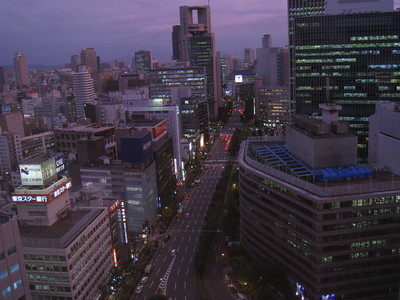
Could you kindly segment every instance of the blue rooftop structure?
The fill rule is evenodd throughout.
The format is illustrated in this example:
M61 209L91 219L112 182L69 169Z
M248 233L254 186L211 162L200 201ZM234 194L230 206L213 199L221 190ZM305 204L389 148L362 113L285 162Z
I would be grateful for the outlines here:
M373 172L366 166L349 166L337 168L311 168L306 165L295 157L295 156L286 150L286 145L277 145L279 144L270 145L250 144L250 153L255 156L256 160L275 168L284 168L292 174L300 178L304 177L311 178L319 182L348 179L363 178L373 176Z

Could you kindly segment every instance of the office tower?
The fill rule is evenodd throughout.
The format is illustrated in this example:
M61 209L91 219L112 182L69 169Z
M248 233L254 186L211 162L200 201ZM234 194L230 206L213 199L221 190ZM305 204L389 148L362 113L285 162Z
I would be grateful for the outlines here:
M102 189L102 195L105 197L111 197L124 200L126 204L126 214L129 234L134 237L144 229L151 226L155 223L157 212L157 176L156 165L152 157L152 137L154 132L145 130L141 131L137 131L133 127L130 133L120 137L120 146L121 160L100 159L81 166L82 180L83 183L92 182L98 182Z
M240 217L241 243L255 259L266 259L281 266L286 272L292 285L293 299L307 299L311 300L332 299L370 300L396 299L399 287L399 276L400 222L398 217L400 197L400 178L391 172L372 170L364 165L357 165L357 137L348 132L348 124L338 121L339 104L321 104L323 120L315 120L299 115L293 116L293 124L287 126L287 142L267 141L261 142L251 138L241 145L238 158L240 185Z
M262 87L258 89L258 94L256 98L256 116L262 126L267 127L275 127L283 125L289 122L290 112L290 107L289 86L270 86L268 87Z
M181 60L182 55L181 52L181 42L180 44L181 36L181 30L180 25L175 25L173 26L172 35L172 53L173 51L172 59L177 61Z
M28 64L26 55L20 52L16 53L15 52L14 61L13 59L14 65L15 79L17 88L21 88L28 87L29 85L29 75Z
M149 50L142 50L135 52L134 57L136 72L140 74L148 74L148 73L152 68L153 70L153 61L152 52Z
M61 156L38 157L20 164L20 171L22 186L16 189L12 195L12 199L17 208L22 248L32 299L51 299L55 297L59 299L95 299L98 295L100 286L108 281L113 267L112 245L108 209L104 207L71 209L69 191L72 186L70 179L62 175L64 171L64 164Z
M0 67L0 92L7 92L9 90L8 75L8 70L4 67Z
M244 51L244 60L245 64L249 65L253 65L255 61L255 57L254 48L245 48Z
M99 59L94 48L83 48L81 51L80 56L81 60L81 64L87 66L87 69L90 74L96 74L99 70Z
M274 127L282 125L289 121L290 115L289 78L289 47L272 47L272 39L269 34L265 34L262 39L262 47L256 49L257 56L256 73L256 92L255 113L256 119L260 121L263 126L270 127Z
M17 217L18 216L0 212L0 296L3 300L26 299L31 299L27 279L25 267L25 263L23 259L22 249L18 225Z
M202 146L201 138L204 138L204 134L208 136L208 126L209 122L208 118L207 105L205 98L200 98L196 96L192 95L190 87L176 87L172 89L172 102L179 106L179 110L181 126L182 137L195 145L199 148Z
M72 55L71 58L71 68L74 72L78 72L78 67L81 63L81 57L78 55Z
M216 118L218 114L219 101L221 98L221 81L220 76L217 75L217 68L215 38L211 25L211 15L210 6L180 6L180 13L181 39L181 47L182 55L181 60L190 62L192 66L203 66L206 68L207 82L207 99L209 106L210 117Z
M151 70L148 77L150 85L150 99L160 99L165 104L171 103L171 90L173 87L184 86L190 87L192 95L197 96L202 99L206 99L206 75L204 67L171 67L167 68L160 68Z
M358 150L359 160L365 162L368 156L367 145L369 115L374 113L375 103L382 101L391 101L399 96L398 89L398 84L400 77L398 70L398 53L400 53L399 33L400 27L400 12L373 12L368 13L297 17L292 38L292 64L293 80L291 90L292 100L295 100L295 111L302 114L311 115L318 113L318 104L329 101L334 102L343 106L341 118L349 122L351 131L358 136Z
M262 43L263 47L256 49L257 58L256 75L263 77L263 84L266 86L289 86L289 51L288 47L272 47L271 37L268 33L263 36Z
M400 147L400 133L398 129L400 128L400 102L380 102L376 104L376 113L370 116L369 127L369 144L368 163L378 168L388 168L397 175L400 176L400 158L398 154Z
M93 101L96 97L94 89L94 85L93 80L85 65L81 65L83 66L79 66L78 72L73 74L73 89L75 98L74 99L75 104L76 116L77 120L85 119L84 104Z

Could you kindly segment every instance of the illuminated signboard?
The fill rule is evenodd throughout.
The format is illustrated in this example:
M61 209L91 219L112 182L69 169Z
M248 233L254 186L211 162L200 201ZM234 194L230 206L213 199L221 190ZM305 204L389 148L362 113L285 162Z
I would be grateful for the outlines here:
M57 155L54 159L55 165L57 176L60 176L65 173L65 167L63 159L63 155L61 154L59 155Z
M71 188L72 186L72 182L68 181L51 192L47 194L13 194L12 197L12 201L15 202L38 203L48 203L55 199L67 190Z
M43 185L43 177L41 165L29 165L23 164L25 165L20 165L20 170L21 180L23 185Z
M59 154L59 156L53 157L39 164L20 164L20 173L21 177L22 185L30 185L28 186L37 185L44 185L47 181L53 180L57 178L58 174L62 174L65 170L63 159Z
M241 75L235 75L235 83L242 83L243 81L243 76Z

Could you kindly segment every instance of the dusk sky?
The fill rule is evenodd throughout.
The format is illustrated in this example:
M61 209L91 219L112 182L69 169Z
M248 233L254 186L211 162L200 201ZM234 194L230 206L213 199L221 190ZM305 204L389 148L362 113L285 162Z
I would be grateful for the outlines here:
M171 38L172 26L179 24L179 6L208 5L206 0L118 0L114 1L104 0L75 0L65 1L43 0L2 0L0 4L0 65L11 65L14 53L20 51L27 55L29 64L62 65L70 61L71 55L80 53L81 48L94 47L102 61L112 62L115 58L129 63L135 51L144 49L152 50L155 57L160 61L169 61L172 54ZM216 38L217 49L222 55L233 54L243 58L243 49L247 47L260 48L263 34L271 34L273 46L287 46L287 0L249 0L245 1L219 0L210 0L212 16L212 25ZM400 0L395 0L395 6L400 6Z
M80 53L81 48L94 47L101 60L111 62L117 58L129 63L135 51L144 49L152 50L155 57L160 61L170 61L172 54L171 38L172 26L179 24L179 6L208 5L206 0L118 0L114 1L104 0L75 0L65 1L43 0L14 0L10 1L0 1L0 65L12 65L12 59L16 51L26 53L29 64L62 65L70 61L71 55ZM243 58L243 48L248 47L260 48L263 34L270 33L272 37L273 46L283 46L287 44L287 23L286 0L251 0L243 1L221 0L210 0L213 31L216 37L217 50L223 54L232 54Z

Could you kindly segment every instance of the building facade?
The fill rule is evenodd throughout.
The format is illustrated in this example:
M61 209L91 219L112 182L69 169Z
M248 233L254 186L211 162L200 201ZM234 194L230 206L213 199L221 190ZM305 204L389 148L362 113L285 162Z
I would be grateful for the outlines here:
M214 33L212 32L211 21L211 13L210 6L181 6L180 10L181 44L182 56L181 60L190 62L192 66L202 66L206 68L207 86L207 98L209 105L209 110L212 117L216 118L218 113L219 102L221 98L221 81L218 75L219 73L217 69L217 59Z
M192 95L197 96L202 99L206 99L207 79L205 69L204 67L172 67L170 68L154 69L149 72L150 96L151 99L158 99L162 100L162 103L168 104L172 104L172 95L171 90L173 87L186 86L190 87Z
M142 74L148 74L148 73L152 68L153 70L153 58L151 50L141 50L134 53L134 63L136 70L137 73Z
M292 77L291 96L295 103L295 112L302 114L311 115L316 114L320 103L332 101L343 106L342 120L349 122L352 132L359 136L358 147L360 161L366 161L368 156L367 145L369 115L374 113L375 103L382 101L391 101L399 96L397 89L399 78L397 53L400 53L400 46L398 33L400 25L400 12L372 12L368 13L298 17L293 28L292 43Z
M258 92L256 104L256 117L260 122L261 126L268 127L278 127L288 123L290 119L290 105L289 86L270 86L268 87L262 87L258 89Z
M94 48L84 48L81 50L80 57L80 63L81 65L85 65L87 67L87 71L91 74L96 74L99 70L99 59ZM74 59L76 63L78 62L76 58Z
M26 275L25 264L23 258L21 242L18 227L17 216L3 213L0 213L0 298L6 300L27 300L31 299Z
M400 125L400 106L398 102L384 102L376 104L376 112L370 117L369 128L369 149L368 162L378 168L390 168L391 171L397 175L400 175L400 160L397 154L400 149L400 135L398 129Z
M77 120L82 120L86 118L84 108L85 103L90 103L96 99L96 96L94 88L94 84L93 79L85 65L83 65L78 67L78 72L73 74L73 89L75 98L74 99L75 104L76 116Z
M69 191L72 186L71 180L63 175L65 168L62 156L54 156L41 155L19 164L22 186L15 189L11 197L17 208L22 248L31 295L34 300L54 299L58 300L87 299L95 299L99 293L99 287L109 280L113 264L112 247L108 207L94 208L71 209Z
M380 171L357 165L357 137L348 133L346 126L336 121L329 122L298 118L290 127L290 138L291 144L274 140L252 138L241 145L239 156L241 240L244 247L254 259L267 259L281 266L287 272L293 291L294 299L318 300L323 299L386 300L397 298L400 275L398 271L399 266L400 232L398 214L400 210L400 178L391 172ZM330 116L335 107L327 105L325 117ZM307 159L311 164L303 163Z

